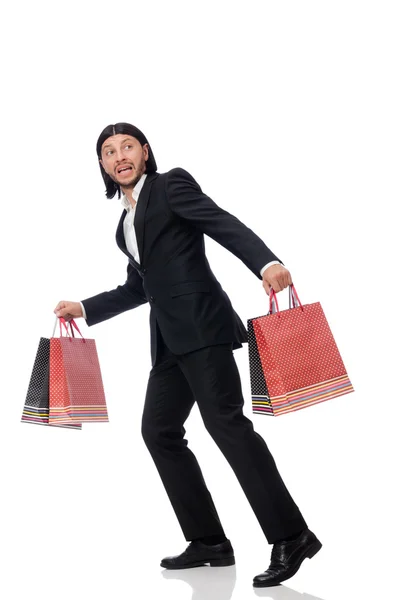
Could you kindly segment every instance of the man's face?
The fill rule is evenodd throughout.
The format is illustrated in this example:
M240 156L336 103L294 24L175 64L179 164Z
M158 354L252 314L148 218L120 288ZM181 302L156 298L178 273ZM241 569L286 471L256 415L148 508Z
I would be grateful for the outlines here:
M146 164L145 162L148 158L148 144L141 146L140 142L134 137L126 134L117 134L106 139L102 145L100 162L105 171L123 190L126 188L133 188L139 180L146 169Z

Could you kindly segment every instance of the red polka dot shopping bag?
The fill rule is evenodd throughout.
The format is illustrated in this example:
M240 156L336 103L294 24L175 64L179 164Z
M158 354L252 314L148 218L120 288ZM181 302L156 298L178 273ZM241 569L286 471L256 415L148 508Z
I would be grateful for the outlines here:
M276 416L301 409L354 391L330 328L320 303L302 305L292 283L289 287L289 309L279 311L276 294L271 287L269 295L269 314L248 320L249 363L253 413Z
M81 423L71 421L70 419L63 422L50 421L49 416L50 404L49 400L50 394L49 386L50 364L50 346L52 338L41 337L39 343L31 375L22 415L21 421L27 423L75 429L81 429ZM55 326L54 328L53 337L55 333Z
M52 337L50 341L49 408L49 422L67 424L89 422L108 422L108 415L102 378L95 340L84 338L73 318L69 323L72 331L74 327L81 337L70 336L64 318L60 318L60 325L61 333L59 338ZM62 336L62 325L66 328L67 336Z

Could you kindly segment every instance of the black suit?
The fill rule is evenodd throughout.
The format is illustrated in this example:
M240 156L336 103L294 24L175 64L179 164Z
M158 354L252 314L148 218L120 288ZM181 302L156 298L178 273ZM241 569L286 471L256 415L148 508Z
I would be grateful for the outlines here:
M203 234L207 234L233 253L261 280L260 269L271 260L279 260L256 234L235 217L215 204L202 190L192 176L184 169L176 168L166 173L152 173L147 176L140 193L134 221L140 260L138 265L126 247L123 231L124 209L116 233L117 244L129 259L126 282L115 289L83 300L89 327L149 301L151 307L150 318L152 368L149 378L142 423L142 434L155 462L186 538L190 539L219 533L223 530L195 457L188 448L183 425L195 400L199 406L205 425L230 463L240 482L269 542L291 535L306 527L306 523L285 487L264 441L253 429L251 421L244 416L240 379L232 351L247 341L247 332L226 294L212 272L205 254Z

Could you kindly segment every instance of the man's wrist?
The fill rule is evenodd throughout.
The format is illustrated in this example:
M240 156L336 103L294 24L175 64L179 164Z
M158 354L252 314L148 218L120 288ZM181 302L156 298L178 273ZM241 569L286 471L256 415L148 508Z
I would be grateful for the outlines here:
M85 308L82 302L80 300L80 304L82 309L83 315L83 317L86 321L87 318Z
M275 264L281 264L280 261L275 260L277 261L272 261L268 263L261 269L260 273L261 277L263 276L263 272L269 267Z

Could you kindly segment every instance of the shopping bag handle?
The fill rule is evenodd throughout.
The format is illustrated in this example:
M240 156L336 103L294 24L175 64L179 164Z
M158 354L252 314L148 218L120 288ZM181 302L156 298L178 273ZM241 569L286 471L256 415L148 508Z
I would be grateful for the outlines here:
M59 320L60 328L60 336L62 336L62 325L63 324L66 330L67 334L69 334L67 327L68 323L63 319L64 322L62 323ZM52 337L55 337L56 328L58 321L58 317L56 317L55 320L54 328L53 330ZM72 329L72 334L74 338L74 333Z
M293 284L289 284L289 308L298 308L298 303L303 312L304 309L297 294L296 290ZM278 303L276 293L270 285L269 300L269 310L268 315L277 313L280 318Z
M63 318L65 317L61 317L59 318L60 330L60 337L62 337L62 325L65 327L66 333L70 340L70 342L72 338L71 338L69 333L68 326L70 323L70 329L73 337L75 337L73 326L78 332L82 338L84 343L86 342L85 338L83 336L73 318L68 322ZM56 320L53 333L53 338L55 335L55 331L57 323L58 317L56 317Z
M86 342L85 338L84 338L79 329L74 319L71 319L69 322L73 336L74 337L73 327L75 328L80 335L83 340L84 344ZM65 320L62 316L60 319L60 320L65 322ZM71 340L70 336L69 339Z

